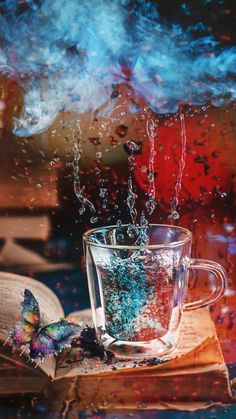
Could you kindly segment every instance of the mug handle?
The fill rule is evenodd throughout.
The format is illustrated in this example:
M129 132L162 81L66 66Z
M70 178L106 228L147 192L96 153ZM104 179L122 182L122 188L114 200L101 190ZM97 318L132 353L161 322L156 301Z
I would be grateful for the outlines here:
M188 265L188 269L199 269L207 271L213 274L215 278L215 287L212 291L207 297L191 302L184 304L183 309L187 311L207 306L207 305L212 304L219 300L224 293L227 286L227 274L224 268L219 264L215 262L209 260L199 259L191 259Z

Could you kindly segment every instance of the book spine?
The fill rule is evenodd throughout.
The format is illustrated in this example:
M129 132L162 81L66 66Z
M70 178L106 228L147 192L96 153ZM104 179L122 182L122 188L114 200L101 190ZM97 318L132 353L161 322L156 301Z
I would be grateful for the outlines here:
M127 378L121 377L80 377L76 384L76 399L80 408L97 408L102 409L107 408L120 409L128 407L134 409L147 408L150 404L152 406L161 402L206 402L210 401L221 402L232 402L232 396L229 385L227 374L222 374L222 371L212 371L208 373L165 376L148 376Z

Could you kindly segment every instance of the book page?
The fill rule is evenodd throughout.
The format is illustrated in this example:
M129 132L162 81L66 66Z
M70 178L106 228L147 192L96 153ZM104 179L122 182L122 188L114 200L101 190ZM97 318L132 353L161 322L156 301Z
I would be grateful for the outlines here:
M223 361L219 345L216 339L216 333L214 323L212 322L208 308L203 308L194 311L184 312L181 321L177 348L171 353L161 358L166 363L153 366L142 366L134 365L134 361L118 360L114 364L110 365L105 364L101 359L93 358L81 359L80 353L79 349L72 349L62 354L58 359L55 378L58 379L64 377L73 377L77 375L90 375L99 374L126 372L131 371L134 373L148 370L149 374L153 370L176 368L177 366L173 360L178 361L179 366L184 363L184 359L189 353L188 362L189 365L193 364L196 365L197 359L193 360L197 352L202 350L202 346L205 342L205 350L209 343L216 342L215 348L219 348L217 358L219 362ZM80 313L75 313L70 315L70 319L80 322L80 318L84 320L85 325L89 323L88 311ZM213 349L206 358L206 363L217 363ZM213 340L208 341L213 337ZM114 365L116 370L114 371Z
M58 320L62 317L64 317L64 312L58 299L54 293L46 286L42 283L30 278L9 273L4 273L0 272L0 338L1 346L8 339L10 330L16 322L20 320L21 306L20 306L23 299L24 291L26 288L31 291L39 303L42 322L48 324ZM47 375L54 376L55 366L55 360L52 358L48 358L43 362L45 363L38 365ZM4 348L0 346L0 354Z

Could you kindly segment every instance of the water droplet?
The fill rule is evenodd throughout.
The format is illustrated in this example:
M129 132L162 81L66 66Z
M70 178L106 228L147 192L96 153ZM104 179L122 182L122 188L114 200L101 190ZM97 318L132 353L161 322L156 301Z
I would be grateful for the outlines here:
M100 152L98 152L97 151L96 156L98 159L101 158L102 158L102 153Z
M180 218L178 217L180 217L178 212L177 211L173 211L168 218L170 220L176 220Z
M106 196L107 190L106 188L101 188L99 191L99 196L103 198Z
M36 188L40 189L42 186L39 182L36 186Z
M148 180L150 183L154 181L154 173L153 172L149 172L148 176Z
M138 151L140 147L139 146L139 145L132 141L127 141L126 144L130 151L134 152Z
M98 220L99 219L95 216L93 217L91 217L90 220L91 224L93 224L97 222Z

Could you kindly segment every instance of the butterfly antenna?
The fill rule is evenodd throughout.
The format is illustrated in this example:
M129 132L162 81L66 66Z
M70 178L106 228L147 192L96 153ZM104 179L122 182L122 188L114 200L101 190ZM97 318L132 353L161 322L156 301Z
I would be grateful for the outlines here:
M26 349L26 347L24 347L19 356L21 357L25 351Z
M3 344L4 347L9 341L10 339L8 336L7 338Z
M35 368L37 368L40 362L38 359L35 364Z

